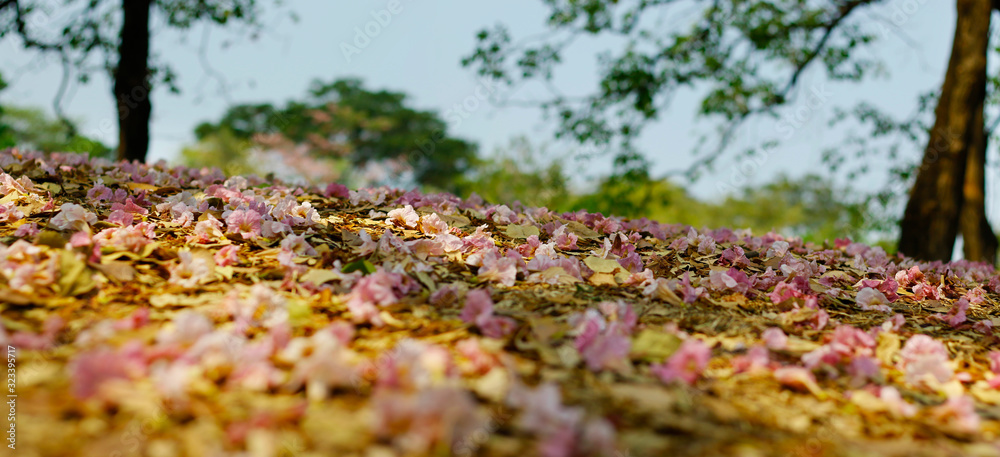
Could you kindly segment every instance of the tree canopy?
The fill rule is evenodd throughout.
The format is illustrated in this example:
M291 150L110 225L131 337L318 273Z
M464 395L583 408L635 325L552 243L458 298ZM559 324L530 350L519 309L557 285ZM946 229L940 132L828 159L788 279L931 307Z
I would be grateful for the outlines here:
M701 139L702 160L686 171L690 177L725 153L744 122L757 115L779 119L774 138L764 138L764 144L782 140L793 128L782 109L797 97L808 96L800 86L804 72L816 67L830 80L859 82L883 67L880 61L862 50L873 45L892 23L874 24L858 14L881 2L874 0L829 0L814 2L799 0L755 1L730 0L698 3L690 9L670 1L546 0L550 13L545 21L551 32L532 39L515 40L503 24L479 32L475 49L462 62L483 75L514 85L527 80L554 81L556 69L578 37L612 35L625 43L619 51L599 54L599 83L589 95L573 98L554 90L551 97L537 102L558 120L557 135L615 150L619 172L648 169L648 161L634 143L645 127L656 120L676 94L683 90L704 90L698 114L717 121L718 131ZM984 133L983 101L997 99L987 95L985 62L990 35L989 22L994 6L992 0L957 0L956 35L947 77L936 94L917 94L923 107L938 105L932 126L913 120L895 120L864 104L847 111L883 139L901 133L903 138L926 144L923 167L909 162L905 170L914 185L904 219L900 244L907 254L924 259L949 259L958 232L966 239L965 255L969 259L995 261L997 242L985 218L984 189L985 138L993 131ZM848 148L868 152L871 142L844 142ZM827 153L834 162L843 156Z
M185 31L201 23L232 27L237 24L244 26L252 38L260 32L262 11L258 0L131 0L123 1L101 0L67 0L58 4L27 0L2 0L0 4L0 40L17 37L24 49L57 55L63 68L63 80L55 95L57 115L64 118L59 101L72 81L87 82L94 71L107 71L114 83L111 91L116 101L119 130L118 158L144 161L148 150L150 117L152 112L151 93L156 85L163 84L172 92L178 92L177 76L171 66L150 53L151 29L154 19L168 27ZM282 0L275 0L275 4L280 5Z
M409 106L406 94L386 90L368 91L358 79L343 79L327 83L316 81L303 99L290 101L283 106L268 104L237 105L229 109L218 122L201 124L195 129L196 137L202 142L214 136L229 134L251 146L288 151L297 150L314 159L340 159L351 166L345 171L358 171L370 165L384 165L391 175L401 179L409 178L417 184L443 190L459 191L461 178L477 161L475 144L448 135L448 125L434 112L422 110Z

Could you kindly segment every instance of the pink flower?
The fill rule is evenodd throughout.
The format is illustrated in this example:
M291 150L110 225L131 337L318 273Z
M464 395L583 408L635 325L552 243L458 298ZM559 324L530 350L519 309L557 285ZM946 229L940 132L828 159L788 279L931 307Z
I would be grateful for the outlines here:
M359 229L358 235L361 241L361 245L353 247L360 256L366 256L372 254L378 249L379 243L371 238L371 237L366 229Z
M212 259L200 256L195 258L190 251L185 249L178 252L179 263L168 266L170 273L169 283L178 285L187 288L193 288L200 284L206 283L212 280L212 274L215 266Z
M890 302L883 293L873 288L867 287L858 292L856 299L856 302L862 310L887 312L891 312L891 308L886 304Z
M963 433L974 434L979 432L980 424L981 420L975 410L975 401L969 395L959 395L948 398L946 402L931 409L931 415L935 417L942 423L947 424L947 426Z
M248 296L242 299L238 290L234 289L225 298L223 302L223 308L229 313L236 323L236 330L241 332L253 327L259 327L272 328L287 322L288 318L287 300L280 294L261 282L250 287Z
M737 245L733 245L723 251L719 261L721 265L725 262L734 267L747 267L750 265L750 261L745 255L743 248Z
M455 349L468 363L462 365L463 372L470 374L484 375L496 367L501 365L499 357L496 352L498 348L489 348L478 339L474 338L468 338L462 340L455 344Z
M902 327L905 323L905 318L902 314L896 313L889 319L880 326L883 331L889 331L898 332Z
M419 225L420 230L426 235L434 236L435 235L445 234L449 232L449 227L447 223L440 219L437 213L431 213L420 218Z
M502 316L495 316L493 313L493 303L487 291L482 289L477 289L469 292L466 297L466 304L461 313L460 318L464 322L478 326L485 336L492 338L502 338L510 334L516 328L516 324L511 318Z
M214 218L211 214L207 214L205 219L198 222L195 226L194 234L187 237L188 242L207 243L224 237L224 233L222 231L222 223L218 220Z
M35 350L50 350L56 346L58 334L65 325L65 321L61 318L57 316L52 316L44 322L43 327L40 333L36 333L29 331L19 331L8 337L0 324L0 340L3 345L10 344L20 349Z
M925 282L920 282L913 286L914 298L916 300L924 300L925 298L938 299L940 298L941 294L940 288L936 288Z
M461 289L459 285L455 284L448 284L440 287L433 293L429 296L428 301L432 304L439 307L448 306L458 302L461 297Z
M763 332L761 337L764 341L767 348L773 350L782 350L786 348L788 339L787 335L783 332L781 328L775 327L770 327Z
M755 345L748 350L746 355L736 356L731 361L731 365L736 373L748 372L761 371L767 370L770 362L770 357L768 349L763 346Z
M379 315L379 311L377 307L390 305L396 303L401 296L409 291L409 286L404 283L404 278L396 273L390 273L379 268L379 270L358 280L348 295L346 304L352 315L354 323L369 322L379 327L384 323Z
M954 303L948 314L935 314L934 317L947 322L952 327L957 327L967 320L966 312L970 306L970 302L964 297Z
M345 185L337 183L329 183L322 194L329 198L335 197L338 198L345 199L349 198L350 194L349 189Z
M576 324L578 334L575 341L576 350L581 354L589 369L593 371L599 371L607 369L620 371L627 368L628 354L631 348L630 327L623 323L618 321L607 323L601 315L589 309Z
M713 289L723 291L729 291L737 293L747 294L752 288L749 278L745 273L735 268L731 268L727 271L722 271L714 270L710 272L709 279L709 284Z
M394 226L415 229L420 221L420 217L411 205L405 205L405 207L392 210L388 212L387 217L388 215L387 223Z
M292 234L287 236L281 241L280 246L282 248L293 252L298 255L309 256L313 256L317 255L317 251L306 241L304 235L296 235Z
M0 222L11 223L15 222L23 218L24 216L23 212L19 211L13 201L8 203L0 204Z
M676 352L671 355L665 363L651 366L651 372L660 378L662 382L668 383L678 380L690 385L697 379L706 368L711 357L711 350L706 344L695 338L689 338L683 342Z
M527 239L525 244L519 245L516 249L518 253L525 257L530 257L534 255L535 251L541 244L539 239L537 235L530 235Z
M134 214L144 215L148 215L149 211L147 209L140 206L134 202L132 198L128 198L124 204L119 203L115 203L111 206L112 211L122 211Z
M685 303L692 304L701 296L705 295L705 287L693 287L690 278L690 272L685 272L685 273L680 282L679 292Z
M87 246L92 245L91 234L86 231L80 231L75 233L71 236L69 244L73 247L83 247Z
M769 258L776 257L784 257L788 251L790 246L789 242L783 241L774 241L767 250L765 256Z
M836 328L826 344L802 356L803 364L808 368L812 369L824 364L832 366L837 366L843 364L850 364L855 358L873 356L876 343L870 334L849 325L841 325Z
M889 386L882 386L879 391L879 397L890 409L890 411L903 417L911 417L915 415L917 411L916 407L902 399L902 398L899 392L895 387Z
M73 394L78 398L85 399L97 394L101 385L108 381L116 379L130 379L139 377L144 375L146 371L146 362L142 354L142 345L135 341L117 350L103 348L79 354L69 362L68 367L73 386L72 387Z
M993 331L993 322L989 319L984 319L977 322L973 325L973 330L986 335L992 335Z
M509 405L522 410L516 424L519 429L529 432L538 437L538 446L532 455L547 457L568 457L588 455L614 455L614 428L605 420L598 418L585 420L583 408L563 406L558 385L547 381L532 390L518 383L511 389L507 400Z
M155 235L154 226L147 222L143 222L136 225L105 229L95 235L92 240L101 246L108 246L137 253L141 252L146 245L152 242Z
M239 247L235 245L229 245L222 248L214 254L214 259L217 265L221 267L224 267L236 264L240 261L238 255Z
M773 374L776 380L782 385L793 389L802 390L806 390L814 394L818 394L822 392L817 383L815 377L812 372L805 368L799 367L783 367L775 370Z
M493 222L500 225L506 225L514 223L519 219L518 215L506 205L500 205L492 208L487 212L487 216L490 217Z
M215 329L212 321L202 314L198 312L190 310L183 310L172 317L172 326L162 328L158 333L156 339L159 344L164 345L188 345L193 344L203 336L210 333Z
M307 339L296 339L298 343L289 344L289 352L293 352L299 349L292 347L301 344L305 345L308 349L303 348L303 353L309 354L297 360L285 388L295 390L304 385L306 391L306 395L310 400L319 401L327 398L330 389L338 387L351 387L356 380L358 355L346 348L344 343L331 332L327 331L318 331Z
M563 225L556 229L552 236L552 240L560 250L574 250L578 249L577 245L578 237L577 235L567 230L567 225Z
M270 238L276 238L283 235L292 233L292 228L289 224L282 221L266 220L261 220L261 226L260 233L263 237Z
M915 265L908 270L901 270L896 273L895 279L899 286L904 287L909 287L924 279L924 276L919 267Z
M29 223L23 224L16 229L13 236L23 238L36 236L40 231L36 223L31 222Z
M130 213L120 210L116 210L111 213L107 218L107 222L121 226L128 226L132 224L134 220L134 215Z
M508 287L512 286L516 283L517 267L517 260L510 257L499 257L495 250L489 255L484 255L482 259L482 265L477 274L480 279L489 281L498 282Z
M84 207L70 203L62 204L61 211L50 220L50 224L60 230L86 230L91 225L97 222L97 217L94 213L87 211Z
M225 218L227 226L227 233L239 233L245 239L254 239L261 236L261 218L260 214L252 210L240 210L233 211Z
M855 289L872 288L883 293L888 302L894 302L899 298L897 293L899 286L897 282L891 278L882 281L875 279L863 279L859 281L854 285Z
M791 284L784 281L776 284L774 290L769 295L769 297L774 304L781 304L787 300L796 299L804 299L804 294Z
M436 387L413 392L401 392L388 389L377 389L371 400L374 416L374 432L376 436L392 443L404 455L420 455L431 454L440 449L448 449L455 443L462 443L472 438L474 432L481 429L483 421L476 411L476 403L468 391L454 387Z
M942 343L927 335L917 334L912 337L906 342L901 351L900 369L905 373L906 381L912 384L918 384L928 379L932 379L939 383L945 383L953 377L953 370L949 363L948 351Z

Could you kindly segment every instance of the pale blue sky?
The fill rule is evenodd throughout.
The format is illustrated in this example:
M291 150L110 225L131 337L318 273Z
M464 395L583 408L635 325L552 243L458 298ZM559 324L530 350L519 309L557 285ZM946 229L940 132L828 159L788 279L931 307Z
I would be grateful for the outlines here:
M211 33L207 56L212 68L225 75L229 86L225 97L199 62L197 50L204 34L200 28L184 34L168 31L154 36L154 51L178 70L182 95L169 95L162 88L154 92L151 160L174 158L182 146L193 141L192 128L201 121L218 119L230 103L281 102L303 95L311 80L355 76L363 78L368 88L382 88L409 93L415 106L442 112L483 90L471 69L461 68L459 60L474 48L474 34L484 27L504 22L517 38L543 31L547 11L540 0L508 0L501 2L475 2L455 0L428 2L401 0L402 9L359 54L346 59L340 44L352 42L358 28L372 20L371 11L385 8L389 1L287 0L288 6L302 18L297 24L277 14L266 15L267 32L255 42L217 29ZM892 0L873 10L883 17L887 35L873 51L885 61L890 76L860 84L825 84L818 70L805 74L799 99L789 109L803 109L808 120L757 168L747 168L749 183L764 183L783 171L794 175L823 171L818 152L837 142L844 132L831 130L825 124L834 106L848 107L864 99L901 116L913 111L917 94L940 84L950 48L954 21L953 2L920 0ZM640 144L655 163L655 175L685 167L697 159L690 154L699 133L713 129L710 123L693 119L698 97L692 93L678 95L660 121L649 127ZM452 122L452 133L478 143L487 154L517 135L527 135L536 143L551 141L552 124L542 121L540 110L527 108L498 108L484 103L459 122ZM3 93L4 103L49 107L59 80L60 67L54 62L20 52L14 39L0 43L0 66L12 86ZM82 131L114 145L117 137L108 79L99 74L89 85L77 87L65 110L81 122ZM556 83L565 94L583 94L595 87L595 53L619 46L614 40L580 40L558 71ZM717 197L722 184L733 183L737 165L723 162L691 188L699 197ZM774 122L762 121L746 125L731 151L739 150L781 133ZM520 99L539 99L547 93L540 87L524 86L512 94L502 87L498 92ZM875 173L850 185L862 189L874 189L885 182L885 174ZM919 43L918 48L897 37L889 18L894 14L901 20L900 31ZM822 87L833 95L828 103L811 103L809 92ZM682 6L670 23L682 23L692 8ZM585 164L594 175L608 162L600 160ZM863 17L876 22L877 17L866 12ZM569 147L557 145L553 150L564 151ZM223 50L222 43L227 40L234 42Z

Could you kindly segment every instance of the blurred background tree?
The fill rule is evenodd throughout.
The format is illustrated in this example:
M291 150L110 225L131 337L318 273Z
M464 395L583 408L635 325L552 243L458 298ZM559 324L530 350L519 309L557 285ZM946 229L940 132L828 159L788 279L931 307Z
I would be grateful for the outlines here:
M78 133L76 129L67 127L66 122L49 117L42 110L35 108L25 108L6 106L0 114L0 128L7 132L0 134L0 148L17 146L23 148L51 152L69 152L84 153L94 157L114 158L114 153L113 149L97 140L89 138Z
M66 0L58 3L29 0L0 0L0 40L14 36L19 39L19 45L28 50L57 55L63 68L63 81L55 100L56 114L72 130L72 123L65 120L60 108L71 71L76 71L79 82L87 82L95 68L107 71L113 82L112 93L116 101L119 126L119 142L116 155L119 159L145 161L149 145L152 89L161 83L172 92L180 91L175 83L177 76L168 64L157 61L151 51L152 28L154 23L181 30L187 30L198 24L211 24L232 28L241 23L253 39L259 32L262 12L257 0ZM95 66L92 61L95 57L103 61Z
M370 91L358 79L342 79L329 83L315 82L304 99L289 101L282 107L266 104L233 106L218 122L199 124L195 132L200 144L189 149L183 154L188 164L238 163L244 168L251 148L278 153L286 163L301 162L302 166L296 168L305 179L308 171L322 168L325 172L311 177L313 181L339 180L355 186L388 183L404 186L419 185L431 190L461 191L464 177L478 161L476 145L464 140L448 136L446 123L435 113L409 107L406 94L386 90Z
M487 201L498 204L510 204L516 202L532 207L545 207L559 211L568 211L574 209L573 202L574 195L571 188L571 181L564 169L562 160L548 154L545 146L535 147L527 137L520 136L511 139L506 148L497 148L491 156L474 160L474 164L458 186L459 194L468 195L475 192ZM539 162L541 157L546 163Z
M558 119L557 135L600 149L614 151L617 174L639 177L650 164L635 147L635 139L665 110L673 96L684 90L703 91L698 115L718 119L719 131L701 138L708 151L685 173L692 178L723 155L742 125L753 117L781 118L783 108L795 99L805 72L816 67L830 81L860 81L885 69L869 48L881 34L877 27L866 27L872 17L860 16L879 0L765 1L734 0L705 2L586 0L546 0L548 32L515 43L505 25L479 31L475 50L462 61L480 74L514 87L530 80L543 81L551 89L555 70L579 38L606 36L623 41L620 51L602 53L596 58L599 72L596 90L582 97L567 97L557 90L536 104ZM998 241L985 216L985 175L987 138L994 134L1000 118L986 122L986 101L996 102L997 81L987 78L987 59L991 45L990 17L1000 4L997 0L956 0L955 36L945 78L937 93L921 96L921 107L936 106L931 123L925 122L923 110L916 118L898 121L864 103L849 113L871 131L866 139L844 145L860 153L884 152L867 140L899 137L924 145L924 161L902 167L896 177L911 186L900 226L899 250L918 259L950 260L958 234L962 234L966 259L996 262ZM683 8L690 7L686 14L693 18L686 27L664 27L665 18ZM795 131L784 119L777 124L778 134ZM841 153L828 150L828 157L836 161Z
M18 147L49 152L71 152L84 153L94 157L112 158L114 154L111 148L98 141L79 134L72 124L67 125L68 120L59 120L51 118L40 109L0 105L0 149L11 147ZM7 86L0 74L0 93Z

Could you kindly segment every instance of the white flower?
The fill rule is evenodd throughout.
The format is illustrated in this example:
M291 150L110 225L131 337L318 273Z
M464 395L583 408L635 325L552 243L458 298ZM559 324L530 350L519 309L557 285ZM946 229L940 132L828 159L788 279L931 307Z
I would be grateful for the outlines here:
M61 230L70 230L68 229L82 230L97 222L97 217L94 213L87 211L83 206L67 203L62 205L61 211L50 220L51 225Z

